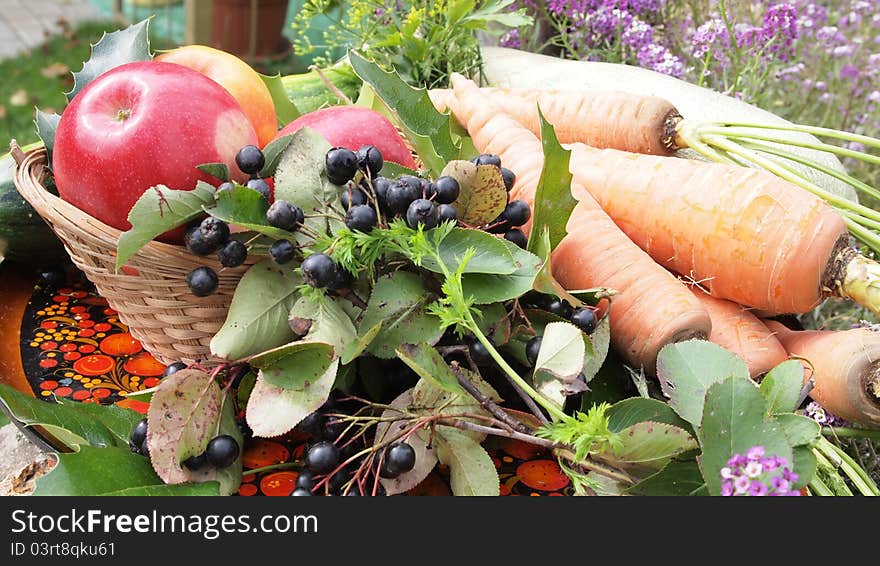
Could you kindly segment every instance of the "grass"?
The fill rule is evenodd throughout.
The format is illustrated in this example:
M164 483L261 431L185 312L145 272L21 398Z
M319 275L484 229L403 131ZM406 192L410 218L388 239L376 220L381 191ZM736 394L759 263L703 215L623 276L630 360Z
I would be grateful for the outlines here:
M90 57L90 45L98 41L104 32L115 31L119 26L112 22L90 22L66 29L63 34L53 37L44 44L18 56L0 61L0 108L0 153L4 152L9 140L14 138L21 144L37 141L37 137L33 121L34 107L60 113L66 105L65 92L70 90L73 84L71 72L80 70L84 61ZM152 36L151 41L152 45L166 46L163 38Z

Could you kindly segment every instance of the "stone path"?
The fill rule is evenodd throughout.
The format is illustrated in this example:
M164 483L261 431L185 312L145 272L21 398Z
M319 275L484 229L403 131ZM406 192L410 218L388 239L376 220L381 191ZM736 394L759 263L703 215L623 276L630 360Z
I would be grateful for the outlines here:
M85 0L0 0L0 59L12 57L40 45L50 36L61 32L63 28L58 22L64 20L72 24L88 21L98 21L107 19L99 9Z

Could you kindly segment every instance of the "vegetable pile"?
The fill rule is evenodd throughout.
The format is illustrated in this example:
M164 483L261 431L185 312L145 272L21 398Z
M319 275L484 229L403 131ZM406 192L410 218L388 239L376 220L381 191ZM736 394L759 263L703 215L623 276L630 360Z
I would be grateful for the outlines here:
M792 330L769 318L811 310L829 295L846 296L880 313L876 263L853 246L852 235L871 243L868 207L809 189L761 162L711 163L672 156L682 139L699 149L674 107L662 99L610 93L486 89L457 74L448 90L419 90L354 50L344 64L363 83L356 102L298 114L290 80L265 78L282 131L217 153L217 162L195 164L201 177L188 185L143 187L127 218L116 256L118 270L152 239L178 233L191 255L216 256L223 270L200 265L184 281L193 303L215 292L226 268L245 266L225 321L210 343L211 360L181 360L169 366L160 385L137 396L150 402L147 416L95 416L95 423L65 418L67 443L79 452L61 455L58 468L38 483L37 493L62 493L84 458L115 462L136 484L95 488L95 492L235 494L242 480L242 455L253 438L300 434L310 439L301 461L278 465L299 471L292 495L394 495L412 490L441 465L455 495L499 495L498 472L484 446L495 437L527 442L553 455L577 494L774 495L880 494L872 479L831 437L880 425L880 335L866 329L836 332ZM853 427L823 428L801 410L809 396ZM3 398L19 416L41 404L2 388ZM87 68L107 67L100 42ZM80 94L99 91L103 75L96 73ZM41 412L26 424L62 421ZM85 174L98 162L85 159L76 164ZM121 73L127 62L118 60L104 72ZM61 403L58 414L73 414L80 408Z

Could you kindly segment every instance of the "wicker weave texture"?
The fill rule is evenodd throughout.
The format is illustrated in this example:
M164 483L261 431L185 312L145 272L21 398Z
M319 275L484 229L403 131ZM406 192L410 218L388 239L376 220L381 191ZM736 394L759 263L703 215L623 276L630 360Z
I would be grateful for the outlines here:
M41 148L26 153L17 170L14 181L19 192L51 227L63 243L73 262L86 276L129 328L130 332L154 357L166 364L178 361L212 364L222 361L210 356L209 341L223 324L237 283L254 259L237 268L223 268L213 256L195 257L183 247L152 241L130 258L120 272L115 271L116 246L121 232L97 220L46 190L42 183L48 174L46 152ZM205 264L219 273L218 292L205 297L196 297L189 290L184 277L193 269Z

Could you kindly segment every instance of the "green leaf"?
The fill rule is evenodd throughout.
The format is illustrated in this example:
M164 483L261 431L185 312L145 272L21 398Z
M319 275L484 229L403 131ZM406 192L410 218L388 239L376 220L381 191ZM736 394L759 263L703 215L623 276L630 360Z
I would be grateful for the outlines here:
M756 385L747 376L731 375L709 386L705 396L705 404L698 434L703 452L699 462L710 494L719 496L722 482L720 472L734 454L745 454L752 446L763 446L768 456L773 455L792 461L792 448L780 423L768 415L764 398Z
M147 442L152 464L157 473L166 483L175 484L191 481L193 473L180 465L187 458L203 453L208 443L217 433L224 396L219 387L208 373L195 369L183 369L163 379L153 395L148 412L148 427Z
M593 378L598 372L607 358L610 345L610 318L606 315L599 321L595 330L589 335L585 335L585 339L589 341L592 348L588 350L585 359L583 369L583 373L587 383L591 382Z
M384 322L380 320L371 326L364 332L358 335L357 339L348 346L341 357L341 363L348 364L360 356L369 346L378 334Z
M491 415L475 398L466 393L454 393L442 388L435 386L431 380L420 379L412 390L412 403L409 409L414 413L426 416L449 415L455 415L463 420L471 420L457 415L466 414L474 414L490 417ZM501 398L495 389L481 378L479 374L456 365L453 366L453 371L460 375L469 382L479 391L488 398L497 403L501 403ZM486 435L480 432L462 430L461 433L472 438L477 442L481 442L485 439ZM444 430L451 427L443 425L437 430ZM483 420L474 420L479 424L484 424Z
M437 454L440 461L450 468L450 485L454 496L498 496L500 491L500 482L497 471L491 458L482 446L471 438L456 430L445 426L437 436Z
M308 388L316 381L323 376L335 361L333 345L323 342L297 341L265 352L251 358L249 362L254 366L260 368L260 378L268 384L284 389L304 390Z
M264 167L260 170L259 175L261 178L274 177L278 164L283 153L292 142L293 134L280 137L270 142L262 150L265 160Z
M436 453L430 443L430 433L421 428L413 434L408 436L404 441L412 447L416 455L414 468L394 478L380 478L380 482L389 496L404 493L415 487L425 479L435 467L438 461ZM389 440L402 432L401 427L407 428L406 421L391 422L391 419L403 417L403 413L412 403L413 389L408 389L402 393L389 404L389 408L383 411L380 417L382 421L377 424L374 444L380 444Z
M338 187L329 182L325 173L325 160L327 152L331 149L331 144L316 131L304 126L293 134L288 146L281 154L276 167L274 179L275 183L274 195L276 200L283 200L298 206L308 215L329 213L326 203L338 200ZM306 225L320 233L326 232L329 227L325 218L318 216L306 219Z
M226 182L230 180L230 174L228 165L221 162L215 163L207 163L195 166L197 169L222 181Z
M760 389L766 400L770 414L793 412L797 409L801 391L804 383L804 367L802 362L798 360L788 360L770 370L761 382Z
M296 288L303 283L301 277L293 270L280 268L268 259L252 266L239 281L224 324L211 341L210 348L214 355L226 359L235 360L285 344L295 337L288 324L288 315L299 296Z
M487 232L473 229L455 228L439 242L437 248L442 264L452 269L459 265L470 248L476 250L464 267L463 273L476 273L508 275L514 272L517 268L512 254L502 240ZM443 273L440 265L432 256L425 256L421 266L436 273Z
M217 496L221 495L219 482L213 481L193 484L161 485L151 485L134 487L103 493L99 495L106 496Z
M793 486L796 490L805 486L812 480L816 473L818 464L816 456L812 448L808 446L802 445L793 447L793 466L792 471L798 475L798 479Z
M489 2L482 3L481 7L472 11L460 21L465 25L477 25L482 29L487 23L492 22L508 27L517 28L533 25L534 21L532 17L526 14L525 9L521 8L514 11L507 9L515 0L501 0L503 1Z
M496 347L506 345L510 340L512 332L510 318L507 311L501 303L493 303L484 307L479 310L479 316L475 317L478 327L485 336L489 337L491 341Z
M294 242L302 235L277 228L269 224L266 216L269 206L268 202L258 191L236 184L233 188L216 193L216 204L212 207L205 206L204 211L219 219L231 224L235 224L276 239L284 239Z
M269 76L260 74L260 77L269 90L275 109L277 118L280 126L283 127L298 118L301 114L287 94L280 73L273 76Z
M280 388L270 384L259 375L248 402L246 414L247 421L255 436L266 438L275 437L289 432L304 418L315 411L328 399L336 378L339 363L338 359L333 361L325 372L317 379L300 389Z
M648 421L668 424L687 430L691 429L689 424L679 417L671 407L665 403L655 399L639 397L633 397L617 402L607 410L608 426L612 432L619 432L635 424Z
M627 369L615 351L611 350L606 360L589 384L589 390L583 393L581 397L581 410L585 411L595 404L599 404L603 402L614 403L632 396L626 385L631 381Z
M663 393L670 398L669 403L681 417L692 425L697 432L704 414L703 405L707 390L714 384L733 376L749 379L749 372L744 362L732 353L710 342L698 340L691 340L665 346L658 355L657 372Z
M572 175L569 170L571 152L560 145L554 129L546 120L539 108L544 159L541 175L536 189L533 210L531 234L527 249L532 252L536 250L538 239L546 228L549 233L550 250L552 251L567 234L566 226L577 201L572 195L571 190Z
M583 367L585 355L585 344L581 330L568 322L552 322L544 328L543 338L536 362L533 379L536 389L547 398L558 404L561 409L564 405L567 387L576 380Z
M450 29L453 26L464 17L474 10L476 4L475 0L449 0L446 12L446 24Z
M48 475L37 478L34 492L34 496L69 496L78 495L95 496L135 488L164 485L151 466L149 459L134 453L127 447L95 447L82 445L76 453L61 453L57 455L58 463Z
M305 340L330 344L334 348L334 357L340 357L352 343L357 340L357 332L351 320L336 300L330 299L314 301L302 296L294 305L290 312L290 326L294 326L294 319L299 319L299 324L304 320L310 321L310 329L306 335Z
M51 168L54 145L55 135L61 116L56 113L47 113L37 109L36 111L35 124L39 138L42 140L47 152L47 161Z
M705 485L699 467L695 461L671 461L664 468L624 491L631 495L654 496L685 496L698 495Z
M150 50L148 28L149 18L124 29L104 34L98 42L92 46L90 59L83 66L81 71L73 73L74 85L71 91L65 94L69 103L72 99L93 80L105 72L124 64L140 61L150 61L152 57Z
M367 351L380 358L389 359L396 356L395 350L402 344L416 340L430 344L435 344L443 334L438 318L426 312L425 306L431 301L418 276L410 272L398 271L389 276L380 278L374 286L365 312L361 321L361 328L369 328L382 321L382 327L370 345Z
M396 351L398 357L418 375L438 387L453 393L466 394L465 390L459 384L456 376L437 350L429 344L422 343L420 344L402 344Z
M407 137L415 148L422 161L435 176L439 176L447 162L460 157L460 147L453 138L451 126L452 120L449 114L441 114L434 107L425 90L412 88L395 72L386 72L373 62L369 61L353 50L348 53L349 61L356 73L366 84L370 85L397 120L408 132Z
M557 296L561 299L566 300L570 304L576 307L582 306L582 302L576 297L567 291L554 277L552 271L550 234L548 226L544 226L539 237L534 238L533 251L542 261L541 268L534 281L533 285L533 289L541 293Z
M138 413L112 405L108 406L61 401L57 404L34 398L26 395L5 384L0 383L0 398L15 418L28 426L51 426L68 432L66 445L72 449L77 446L86 444L97 447L127 447L129 435L135 423L144 418Z
M174 190L162 185L151 187L139 198L130 211L127 218L132 227L120 236L117 246L116 271L141 248L156 237L199 217L204 213L203 208L214 203L214 187L206 183L200 181L193 190Z
M540 271L542 260L529 252L504 239L497 240L505 245L512 255L516 268L514 272L504 275L476 273L464 274L462 278L462 284L465 297L471 297L475 303L479 305L507 301L521 296L533 288L535 279Z
M677 455L697 448L697 441L683 429L669 424L644 421L632 425L621 431L618 437L622 442L622 447L614 451L613 459L625 463L651 463L670 458Z
M459 220L467 225L480 226L488 224L495 220L504 210L507 204L508 196L500 169L493 165L476 165L470 161L460 160L452 160L447 163L440 175L454 177L459 184L460 192L459 196L453 204L457 211Z
M781 413L775 415L775 419L782 427L789 442L793 447L809 445L818 439L821 433L821 426L814 420L805 416L792 413Z

